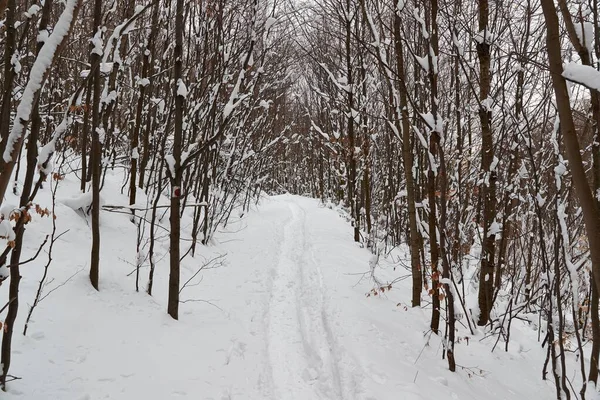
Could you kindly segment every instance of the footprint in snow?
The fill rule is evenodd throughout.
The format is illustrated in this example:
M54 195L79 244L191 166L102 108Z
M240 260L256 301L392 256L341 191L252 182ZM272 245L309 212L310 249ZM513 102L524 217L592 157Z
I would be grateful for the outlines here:
M308 382L311 381L316 381L318 377L318 371L311 367L307 367L303 372L302 376L304 380Z
M383 385L387 383L387 377L382 373L378 373L380 372L373 371L371 377L373 380L375 382L381 385Z

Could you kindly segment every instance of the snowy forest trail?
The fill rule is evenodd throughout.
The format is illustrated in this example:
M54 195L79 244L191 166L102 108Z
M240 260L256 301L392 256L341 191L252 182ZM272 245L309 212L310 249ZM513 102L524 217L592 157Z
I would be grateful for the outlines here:
M306 214L303 208L295 203L290 202L291 219L285 226L277 268L272 286L271 300L269 306L269 327L268 346L276 399L322 398L333 399L343 398L339 371L331 333L328 329L328 317L324 307L324 290L321 272L313 252L308 246L306 234Z
M288 195L264 198L252 212L236 216L216 234L214 243L182 261L182 283L192 279L182 290L180 320L176 322L166 315L168 265L164 258L169 246L159 246L154 295L134 291L135 274L125 260L135 260L135 227L124 214L102 213L103 244L100 292L91 288L84 272L88 263L89 229L84 218L62 203L57 204L58 230L65 231L64 240L57 242L48 290L56 289L39 306L30 325L28 336L17 335L14 374L23 379L9 384L8 400L93 400L98 399L155 400L353 400L504 399L539 398L539 393L552 393L552 387L538 378L538 369L530 367L541 351L535 340L514 345L509 353L498 352L489 357L489 348L473 340L457 344L457 361L468 368L451 374L441 358L441 340L427 332L429 310L405 308L410 296L409 282L401 280L389 291L379 296L366 296L374 286L370 274L371 252L353 242L347 216L330 204L327 208L317 200ZM381 261L377 268L378 279L387 283L405 274L401 258L395 263ZM22 295L26 304L32 297L42 270L38 268L23 278ZM207 261L224 255L225 264L198 271ZM188 234L189 225L182 224L182 237ZM21 313L17 324L22 327L25 312ZM124 198L106 199L116 205ZM535 339L536 331L522 333ZM43 238L43 231L30 233Z

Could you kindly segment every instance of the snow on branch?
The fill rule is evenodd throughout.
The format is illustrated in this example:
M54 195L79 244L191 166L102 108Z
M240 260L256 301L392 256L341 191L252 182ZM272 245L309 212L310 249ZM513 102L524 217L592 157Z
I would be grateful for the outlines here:
M328 75L332 83L340 90L349 93L353 90L352 89L350 85L348 85L348 81L346 77L342 77L338 79L337 80L331 71L330 71L324 63L319 63L319 64L325 71Z
M80 0L68 0L64 10L59 19L52 33L40 51L32 67L28 82L25 88L20 102L18 106L14 123L8 138L6 147L3 156L5 162L11 162L18 152L15 146L22 139L25 132L25 127L30 118L33 105L37 94L41 88L45 79L46 74L52 65L54 57L60 45L69 33L72 24L76 16L76 11L79 4Z
M592 67L572 62L565 66L562 76L568 80L577 83L581 84L591 89L600 90L600 71L599 71Z
M116 27L107 42L106 47L101 54L103 54L103 58L102 62L107 64L109 55L113 52L113 50L117 52L113 58L120 61L120 54L118 54L118 46L114 46L120 40L121 36L126 35L135 28L135 21L148 9L155 3L149 2L146 6L137 5L133 15L125 21Z
M310 121L312 128L324 138L326 139L324 140L328 140L330 139L328 135L311 119L310 120Z
M473 39L479 44L482 44L491 45L494 39L494 34L488 30L486 29L485 29L474 35Z

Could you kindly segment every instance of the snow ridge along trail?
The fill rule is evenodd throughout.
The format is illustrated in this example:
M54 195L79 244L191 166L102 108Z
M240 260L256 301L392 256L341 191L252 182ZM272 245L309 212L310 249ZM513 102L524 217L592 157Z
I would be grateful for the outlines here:
M333 352L332 334L329 330L324 305L324 291L321 272L313 256L307 261L305 255L309 252L307 248L305 227L306 213L297 203L288 202L292 217L285 226L278 263L276 268L269 305L268 332L267 345L273 380L274 398L279 400L294 399L344 399L340 376L336 361L337 357Z

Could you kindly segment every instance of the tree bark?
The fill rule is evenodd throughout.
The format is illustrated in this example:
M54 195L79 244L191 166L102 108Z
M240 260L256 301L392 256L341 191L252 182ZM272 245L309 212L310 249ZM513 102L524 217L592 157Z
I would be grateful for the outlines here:
M354 90L351 41L352 35L352 23L350 9L352 2L348 0L346 2L345 26L346 30L345 41L345 55L348 91L347 92L348 115L347 120L348 127L347 128L348 144L346 149L347 155L348 170L347 173L348 177L347 190L354 230L354 242L360 242L360 211L357 206L357 198L356 193L357 184L356 180L357 176L356 158L355 151L355 141L354 106Z
M409 227L409 239L411 263L412 285L412 297L411 306L416 307L421 306L421 293L423 285L422 270L419 255L421 251L420 244L420 236L417 225L417 212L415 204L416 198L415 180L413 173L414 157L412 151L408 107L407 90L405 82L404 53L403 55L402 41L401 18L396 11L394 18L394 39L397 74L400 79L399 98L400 102L397 106L400 110L401 122L396 119L396 127L402 134L402 160L406 184Z
M490 45L488 41L489 29L489 0L479 0L479 33L481 40L477 45L477 50L480 66L480 88L479 99L480 103L479 112L482 134L482 161L481 168L483 176L483 182L481 186L481 190L483 213L483 225L482 254L478 298L480 313L478 321L478 325L482 326L486 325L490 318L490 314L493 304L495 241L495 234L490 234L490 228L496 219L496 189L497 173L490 169L494 158L492 123L492 114L488 103L491 89L491 60Z
M178 94L178 87L182 78L183 30L184 32L183 9L183 0L177 0L176 5L176 18L175 22L176 38L174 53L175 62L174 67L174 85L175 109L175 125L173 139L173 154L174 163L170 178L171 184L170 229L170 268L169 283L168 306L168 313L173 319L178 320L180 273L180 210L182 173L180 168L181 160L183 125L183 110L185 98Z
M91 86L93 91L92 118L91 130L92 132L91 169L92 181L92 241L90 271L90 282L95 289L99 291L99 273L100 251L100 187L101 173L102 147L100 139L100 106L101 86L100 67L101 55L94 52L91 53L91 72L93 81ZM93 32L94 36L100 28L102 20L102 0L95 0L94 5L94 11Z

